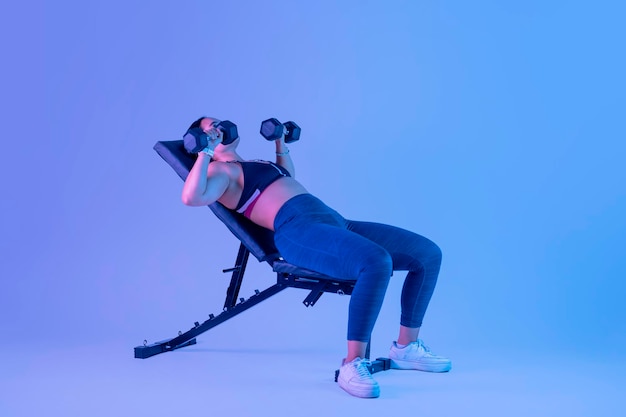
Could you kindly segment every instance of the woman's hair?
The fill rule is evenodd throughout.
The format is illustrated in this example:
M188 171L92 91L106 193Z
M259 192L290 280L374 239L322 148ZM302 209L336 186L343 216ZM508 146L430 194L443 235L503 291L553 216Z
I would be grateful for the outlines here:
M207 118L207 116L203 116L193 122L189 127L188 130L195 128L199 128L202 120L205 118Z

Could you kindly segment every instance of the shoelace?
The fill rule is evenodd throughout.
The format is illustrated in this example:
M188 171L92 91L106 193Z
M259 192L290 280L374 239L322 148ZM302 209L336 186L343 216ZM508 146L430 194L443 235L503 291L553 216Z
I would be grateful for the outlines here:
M369 361L364 359L360 361L355 366L357 372L360 378L371 378L371 374L368 368L368 366L372 363Z
M417 343L417 349L420 350L420 349L424 352L424 356L425 355L435 356L431 351L429 347L423 344L423 340L419 339L414 343Z

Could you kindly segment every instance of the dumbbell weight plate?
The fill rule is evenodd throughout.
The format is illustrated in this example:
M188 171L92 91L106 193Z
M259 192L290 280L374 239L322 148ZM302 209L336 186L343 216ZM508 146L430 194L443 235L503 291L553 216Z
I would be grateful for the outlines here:
M283 126L278 120L274 118L270 118L262 122L260 130L261 135L267 139L268 141L272 141L278 139L282 136L283 132Z
M222 144L227 145L233 142L238 138L238 134L237 127L235 124L228 120L224 120L219 123L216 127L223 133L223 137Z
M287 129L287 134L285 138L285 142L288 143L292 143L299 140L301 129L296 123L292 121L287 121L284 125Z
M208 137L200 127L189 129L183 137L184 146L187 151L191 153L197 153L208 146Z

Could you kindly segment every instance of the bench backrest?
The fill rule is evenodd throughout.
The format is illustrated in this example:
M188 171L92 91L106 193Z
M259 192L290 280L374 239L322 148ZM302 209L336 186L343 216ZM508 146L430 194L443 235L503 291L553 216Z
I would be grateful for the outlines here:
M280 256L274 244L273 235L272 231L264 228L253 223L242 215L228 209L218 202L208 205L211 210L258 260L270 263L279 258ZM155 144L154 149L174 170L185 181L192 167L195 162L196 156L188 153L185 149L182 140L176 140L174 141L160 141Z

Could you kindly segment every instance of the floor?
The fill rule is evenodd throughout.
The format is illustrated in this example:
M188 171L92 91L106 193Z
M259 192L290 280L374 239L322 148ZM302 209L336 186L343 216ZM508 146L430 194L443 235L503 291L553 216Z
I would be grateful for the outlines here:
M332 379L340 358L330 350L291 348L286 344L279 346L225 346L206 334L198 338L198 344L147 359L134 359L130 341L111 342L105 345L64 348L26 346L1 349L3 359L0 376L0 415L6 417L37 416L160 416L176 414L252 416L279 415L320 416L351 415L380 416L395 412L410 412L425 416L622 416L626 407L624 396L626 366L624 362L602 357L601 352L590 352L585 357L559 356L540 351L497 356L483 352L456 353L451 373L438 374L393 370L374 374L381 386L381 396L377 399L358 399L345 394ZM383 356L385 352L374 352L373 357Z

